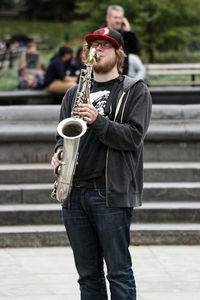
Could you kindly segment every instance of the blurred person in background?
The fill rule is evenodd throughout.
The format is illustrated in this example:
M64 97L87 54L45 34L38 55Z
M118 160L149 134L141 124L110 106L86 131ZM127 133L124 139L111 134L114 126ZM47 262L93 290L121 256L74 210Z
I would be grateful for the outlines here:
M52 92L58 94L63 94L70 88L76 84L77 77L73 76L70 76L70 67L71 61L73 57L73 51L72 49L65 46L62 46L59 50L57 54L52 58L48 67L45 75L44 86L47 91Z
M9 42L11 45L14 44L18 44L18 47L27 47L29 43L30 43L34 40L33 39L28 37L27 35L23 34L16 34L12 36L11 37L9 41Z
M2 39L0 37L0 50L5 50L6 48L6 42Z
M132 77L139 80L139 79L144 80L146 76L146 69L144 65L138 56L133 54L129 54L128 57L129 66L128 71L128 76Z
M22 53L19 63L18 72L19 77L18 86L19 89L42 89L44 84L45 63L44 62L40 56L38 52L36 44L32 43L29 43L25 52Z
M85 66L83 62L83 54L82 56L83 47L81 47L77 50L76 57L72 60L70 68L71 70L71 76L75 76L79 77L81 69L85 68Z
M107 8L106 22L107 23L99 27L102 28L106 26L113 30L115 30L119 32L122 36L124 41L124 44L123 49L127 56L130 53L139 54L141 49L140 43L134 31L132 30L131 29L130 24L128 20L124 15L124 8L118 5L112 5ZM124 62L123 73L123 74L127 75L128 73L128 57L126 57Z

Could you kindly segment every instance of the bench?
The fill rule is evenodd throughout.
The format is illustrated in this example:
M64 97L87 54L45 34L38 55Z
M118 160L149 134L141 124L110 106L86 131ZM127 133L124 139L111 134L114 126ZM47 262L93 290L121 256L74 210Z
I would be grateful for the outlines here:
M43 39L42 34L38 33L32 33L28 34L28 37L33 40L34 43L42 43L43 41Z
M21 105L42 104L40 105L47 104L61 104L62 99L64 95L56 94L48 92L44 90L18 90L16 91L10 91L0 92L0 106L3 105Z
M196 76L200 75L200 63L179 63L177 64L148 64L146 65L147 77L148 84L151 86L200 86L200 80L196 81L195 78ZM182 81L171 81L167 80L157 81L153 81L152 78L154 76L166 76L169 75L173 75L177 76L184 75L189 75L191 79L192 80Z

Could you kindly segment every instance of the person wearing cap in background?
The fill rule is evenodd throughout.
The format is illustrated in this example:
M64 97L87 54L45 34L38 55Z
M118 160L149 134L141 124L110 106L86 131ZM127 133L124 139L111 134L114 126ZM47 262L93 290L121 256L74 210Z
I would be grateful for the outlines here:
M69 199L65 200L62 207L63 220L73 252L76 266L79 276L80 291L82 300L108 300L103 264L103 260L105 260L111 296L111 300L136 300L136 288L129 249L130 224L133 208L142 204L143 175L143 142L149 125L151 112L151 97L147 86L142 82L121 74L125 55L122 49L123 41L120 33L106 27L98 30L91 34L86 35L87 44L84 48L84 56L87 57L91 48L95 48L100 59L94 63L93 68L94 78L92 82L90 94L90 104L79 104L79 113L89 125L85 134L81 137L79 149L79 156L73 181L73 185ZM77 86L70 89L63 98L60 115L60 120L70 117L72 104L76 96ZM58 150L63 147L63 138L57 134L57 141L54 154L51 163L54 168L59 164L58 157Z
M124 41L123 49L127 56L130 53L136 54L138 55L140 53L141 49L140 43L134 31L132 30L131 29L130 24L128 20L124 15L124 8L118 5L112 5L107 8L106 22L107 23L99 27L101 28L106 26L113 30L115 30L119 32L122 36ZM129 62L127 57L125 57L124 65L123 70L123 74L127 75L128 74Z

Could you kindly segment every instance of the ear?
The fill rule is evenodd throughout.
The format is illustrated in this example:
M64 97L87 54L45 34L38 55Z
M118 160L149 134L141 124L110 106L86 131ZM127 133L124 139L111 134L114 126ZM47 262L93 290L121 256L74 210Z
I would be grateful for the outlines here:
M109 17L110 16L106 15L106 22L108 23L109 19ZM107 24L107 25L108 25L108 24Z

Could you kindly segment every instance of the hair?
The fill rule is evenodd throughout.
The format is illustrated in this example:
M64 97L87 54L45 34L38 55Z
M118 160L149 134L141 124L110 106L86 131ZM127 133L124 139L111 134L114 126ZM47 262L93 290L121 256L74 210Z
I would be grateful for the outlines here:
M112 5L108 7L107 10L107 15L111 15L113 9L114 10L119 11L123 13L124 13L124 11L123 7L122 7L119 5Z
M117 69L119 74L122 74L123 70L124 60L126 56L126 55L122 48L115 48L115 52L117 57ZM83 47L83 59L84 63L86 63L90 49L91 45L86 43Z
M64 46L63 46L59 48L58 54L61 58L62 57L66 54L73 54L73 50L71 48Z
M81 47L79 47L76 53L76 57L79 58L80 55L83 50L83 49L82 45Z
M123 48L118 48L120 49L116 49L115 53L116 51L117 61L117 65L118 73L121 74L123 73L123 70L124 60L127 55L125 53L122 49Z

